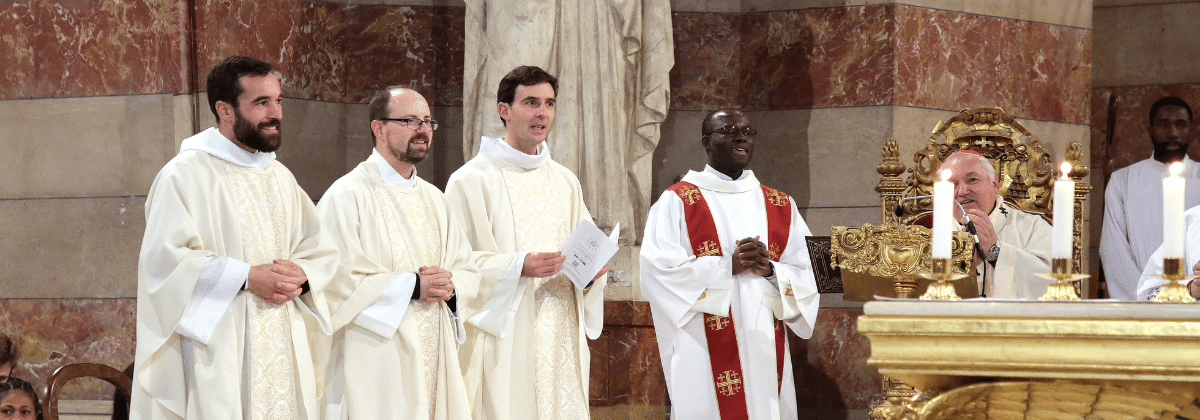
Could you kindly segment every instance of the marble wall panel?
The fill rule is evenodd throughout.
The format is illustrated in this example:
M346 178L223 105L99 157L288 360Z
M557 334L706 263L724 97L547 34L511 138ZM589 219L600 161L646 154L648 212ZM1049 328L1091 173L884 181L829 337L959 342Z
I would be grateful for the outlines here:
M179 14L183 2L168 0L143 0L125 1L82 0L78 1L20 1L0 2L0 51L6 51L4 68L0 72L0 99L15 99L161 93L183 93L187 86L187 71L184 63L186 35L180 28L186 18Z
M0 200L0 232L6 232L0 246L0 296L7 298L129 298L136 296L137 262L145 226L144 196L86 198Z
M684 57L688 59L677 59L670 73L671 100L670 104L671 110L710 110L739 105L740 78L743 66L743 48L740 42L740 16L710 13L672 13L672 27L676 57Z
M191 11L185 2L166 0L141 0L126 2L84 0L72 2L20 1L0 2L0 45L13 54L0 76L0 100L11 99L170 93L180 94L204 89L206 74L213 64L228 55L251 55L275 64L285 77L285 97L346 102L362 102L369 98L371 90L392 83L411 84L437 104L461 105L464 6L460 1L426 1L424 5L375 5L297 0L274 2L269 8L252 1L199 1Z
M896 75L896 103L910 106L954 110L981 105L1000 106L1014 116L1080 124L1087 123L1091 72L1091 42L1089 30L911 7L896 7Z
M1099 87L1185 84L1200 82L1200 67L1195 66L1195 58L1200 52L1200 39L1192 35L1200 21L1200 2L1156 2L1132 7L1097 7L1095 14L1095 64L1094 85Z
M202 42L197 46L198 72L204 74L220 59L233 54L251 55L273 63L284 76L284 95L289 97L337 102L367 102L374 90L393 84L405 84L422 93L434 105L461 105L463 33L465 7L419 7L384 5L344 4L298 0L278 3L270 8L258 8L254 2L206 1L197 4L197 33ZM204 81L198 81L199 89L204 89Z
M698 110L731 107L774 110L877 105L899 105L943 109L960 109L971 104L987 103L1002 106L1015 116L1080 124L1086 122L1091 65L1090 30L901 5L872 5L738 14L674 13L676 56L695 58L679 61L672 71L672 110Z
M881 377L875 368L867 364L867 359L870 355L870 342L857 331L857 319L863 312L858 309L836 309L824 308L819 313L813 337L808 340L794 340L793 359L804 356L803 370L797 373L798 406L802 408L819 409L867 409L872 401L882 399L881 388Z
M0 159L0 198L88 197L145 195L157 171L175 154L175 102L171 94L0 101L0 147L5 150Z
M55 369L62 365L80 362L99 363L122 369L134 362L136 299L0 299L0 330L16 338L20 347L20 362L15 374L31 382L40 391ZM80 380L69 383L62 394L64 399L112 399L113 386L97 380Z

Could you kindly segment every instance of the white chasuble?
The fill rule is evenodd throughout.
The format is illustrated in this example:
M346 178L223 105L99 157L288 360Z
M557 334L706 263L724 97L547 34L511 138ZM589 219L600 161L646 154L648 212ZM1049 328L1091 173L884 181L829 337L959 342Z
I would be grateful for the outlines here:
M537 155L527 155L510 147L500 138L484 137L479 154L452 174L445 190L452 214L463 227L474 250L473 258L481 273L477 296L458 303L466 322L467 337L460 354L475 420L588 419L588 384L590 369L590 354L586 340L598 338L603 326L603 302L606 275L585 290L580 290L561 274L544 279L520 277L526 254L559 251L566 237L583 220L590 220L578 179L568 170L550 158L548 145L542 142Z
M212 128L183 141L180 153L162 168L151 187L146 202L146 229L138 262L137 337L131 408L131 419L319 419L317 378L309 341L332 333L324 288L339 270L336 245L322 234L312 201L296 182L292 174L269 153L248 153ZM292 261L304 271L310 291L281 305L270 304L244 288L251 266L268 263L276 259Z
M377 197L387 208L397 211L383 211L384 219L392 246L392 272L418 272L421 267L436 266L442 261L436 221L431 219L423 195L416 189L402 191L383 184L376 184L374 190ZM439 317L443 304L418 300L412 302L409 309L416 320L419 339L417 344L424 373L423 378L410 378L425 381L426 401L436 401L437 379L440 346L441 326ZM427 410L429 419L434 419L434 404L430 403Z
M248 338L249 346L248 357L251 368L249 372L251 416L253 420L293 419L297 417L297 404L294 361L291 351L293 344L289 326L287 305L270 303L260 296L255 295L247 301ZM236 197L243 233L244 261L253 266L271 263L275 259L286 259L283 228L286 218L278 186L272 174L230 164L226 164Z
M414 175L405 181L377 152L329 187L317 207L323 227L329 231L340 250L346 273L330 286L328 296L333 317L331 361L326 369L326 419L403 419L470 420L470 406L458 358L458 346L464 334L462 322L444 301L433 303L411 298L419 289L417 275L422 267L439 267L451 272L457 301L472 299L478 287L478 270L471 261L471 251L462 230L450 220L444 196L437 188Z
M560 273L548 278L533 278L535 312L534 343L536 376L534 381L539 419L580 419L588 417L588 403L580 375L577 314L573 282ZM501 169L508 188L514 219L517 225L526 227L515 232L518 249L537 250L556 250L561 248L573 226L569 226L570 215L562 201L554 198L564 196L567 192L555 183L551 173L544 166L531 170L506 165Z
M766 278L748 271L734 276L731 261L739 239L758 237L770 250L781 245L770 243L764 193L753 173L747 170L735 181L707 166L704 172L690 171L682 180L697 186L707 204L717 231L722 255L696 255L692 248L682 199L673 191L664 192L650 210L640 253L640 287L651 307L665 379L672 404L672 418L679 420L720 420L720 413L704 323L706 314L732 317L742 372L740 385L745 393L746 410L750 419L795 420L798 416L790 353L785 347L781 380L776 360L775 321L779 319L801 338L811 337L817 317L819 298L805 240L811 233L795 206L794 200L790 200L791 224L788 228L788 239L777 262L771 262L776 277Z

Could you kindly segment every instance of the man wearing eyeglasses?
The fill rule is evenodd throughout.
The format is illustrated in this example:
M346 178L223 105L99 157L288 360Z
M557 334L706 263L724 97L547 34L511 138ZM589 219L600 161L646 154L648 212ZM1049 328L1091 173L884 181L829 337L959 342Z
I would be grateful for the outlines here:
M323 226L337 241L346 273L330 285L327 296L335 330L326 392L327 418L470 419L469 405L458 358L459 342L465 335L461 318L456 316L456 302L472 299L478 284L478 271L471 259L471 248L457 222L451 220L443 193L418 176L415 165L427 156L438 123L431 119L429 104L413 89L395 86L377 92L368 106L374 146L371 156L329 187L317 206Z
M794 382L784 324L802 338L811 337L820 301L804 238L812 234L788 195L761 184L749 169L757 133L744 113L727 109L710 113L703 121L701 142L709 158L703 172L689 171L680 182L669 188L650 209L640 254L642 292L651 305L665 377L672 405L672 419L798 419Z
M560 272L565 258L558 251L580 220L590 219L576 175L551 159L546 140L555 116L557 78L537 67L521 66L508 73L499 83L497 111L505 126L505 137L483 137L478 155L449 177L447 196L456 219L463 222L481 272L480 293L475 299L463 302L468 334L462 352L475 419L585 419L589 418L588 381L590 355L585 337L595 339L602 329L604 270L582 291Z

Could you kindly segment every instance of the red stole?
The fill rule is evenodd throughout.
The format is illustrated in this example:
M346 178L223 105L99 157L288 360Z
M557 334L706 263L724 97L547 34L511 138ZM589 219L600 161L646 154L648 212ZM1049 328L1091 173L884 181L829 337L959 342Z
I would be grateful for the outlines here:
M704 323L719 411L723 420L738 419L748 419L748 409L742 380L743 376L733 318L704 313ZM680 182L667 189L676 193L683 202L688 235L693 253L697 256L723 256L715 222L708 205L697 186L687 182ZM790 198L787 194L766 186L761 186L764 196L768 233L767 243L770 260L778 262L783 251L787 246L791 223ZM782 386L784 353L786 341L782 320L774 321L778 383Z

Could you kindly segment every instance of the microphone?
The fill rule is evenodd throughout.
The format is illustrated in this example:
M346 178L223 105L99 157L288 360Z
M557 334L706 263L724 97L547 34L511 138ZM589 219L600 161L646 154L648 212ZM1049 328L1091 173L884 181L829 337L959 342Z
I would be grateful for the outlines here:
M969 218L965 210L957 200L952 200L960 210L962 217L959 223L965 227L967 232L971 234L974 240L974 250L981 260L987 261L987 255L980 244L977 232L973 223ZM896 206L895 215L898 217L903 214L903 202L917 199L932 198L934 195L920 195L901 199L900 203Z

